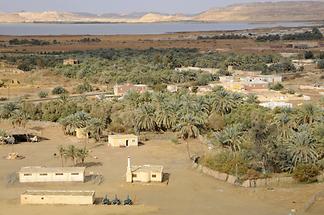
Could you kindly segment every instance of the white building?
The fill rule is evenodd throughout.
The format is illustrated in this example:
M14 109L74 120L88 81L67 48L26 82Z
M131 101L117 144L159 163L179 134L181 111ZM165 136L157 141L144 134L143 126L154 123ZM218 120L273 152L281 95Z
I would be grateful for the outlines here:
M294 106L290 103L282 102L264 102L266 103L261 103L259 104L260 106L272 109L275 109L276 107L285 108L291 108Z
M167 91L173 93L177 92L178 90L178 86L176 85L168 85L167 87Z
M128 157L128 162L126 174L126 182L132 183L133 182L140 182L144 183L155 182L162 182L163 180L163 166L159 165L148 165L136 166L132 166L130 162L130 157Z
M121 135L123 134L118 134L116 135L109 135L108 138L108 145L112 146L113 147L123 147L134 146L138 146L138 136L131 134Z
M44 182L84 182L85 174L85 167L47 167L33 166L31 167L22 167L18 174L19 174L19 180L21 183Z
M94 203L95 199L95 192L93 191L69 191L63 190L65 191L59 190L29 190L21 194L20 198L21 202L21 204L58 204L79 205L91 205Z

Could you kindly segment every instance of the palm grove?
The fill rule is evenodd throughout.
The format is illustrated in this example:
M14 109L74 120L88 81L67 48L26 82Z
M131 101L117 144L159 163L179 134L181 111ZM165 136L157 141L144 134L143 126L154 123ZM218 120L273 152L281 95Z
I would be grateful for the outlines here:
M288 60L276 55L202 53L194 49L173 49L159 50L155 49L141 50L118 50L110 49L68 53L49 53L38 55L2 55L0 58L10 63L28 65L29 69L44 67L48 68L67 77L86 81L85 87L91 90L88 83L112 84L126 82L149 84L156 92L140 94L131 91L121 100L89 100L85 97L71 98L62 94L60 99L36 104L22 102L8 103L0 108L0 117L25 125L28 120L39 120L57 122L61 123L66 135L74 135L76 128L84 128L91 138L101 141L103 136L110 132L123 133L162 132L172 132L186 143L189 157L191 157L189 139L204 136L215 149L200 160L203 164L211 168L227 173L236 174L242 178L265 177L273 173L292 173L301 181L313 181L315 176L324 168L324 110L315 105L308 104L292 109L280 109L270 110L259 106L256 96L251 95L247 96L226 91L222 88L217 88L212 92L202 96L194 95L185 90L173 94L166 92L164 84L173 83L180 83L184 85L204 85L213 80L217 79L220 74L227 74L226 67L231 65L238 69L261 70L266 73L296 72L296 68ZM192 66L220 68L219 74L213 75L193 71L185 72L174 72L174 68L180 66ZM73 56L81 59L81 64L73 66L62 66L62 59ZM60 152L60 157L70 157L73 163L77 162L76 154L71 153L71 149L65 149ZM87 151L80 153L86 155ZM272 66L268 67L269 62Z

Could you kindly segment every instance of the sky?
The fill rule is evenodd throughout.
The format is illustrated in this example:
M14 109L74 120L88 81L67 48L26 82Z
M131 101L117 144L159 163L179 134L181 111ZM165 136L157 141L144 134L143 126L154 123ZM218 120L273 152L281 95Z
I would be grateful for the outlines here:
M3 12L32 11L54 11L77 12L86 12L98 14L107 13L120 13L143 12L151 12L174 13L179 13L192 14L204 11L214 7L220 7L235 3L254 2L263 0L0 0L0 11Z

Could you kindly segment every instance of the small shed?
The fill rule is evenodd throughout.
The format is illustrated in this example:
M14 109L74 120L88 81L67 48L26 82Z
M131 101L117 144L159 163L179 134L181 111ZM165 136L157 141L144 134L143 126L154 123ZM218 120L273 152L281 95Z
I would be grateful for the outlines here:
M18 173L19 175L19 181L22 183L45 182L84 182L85 174L85 167L45 167L35 166L32 166L28 167L22 167Z
M163 166L159 165L148 165L136 166L132 166L130 163L130 159L128 156L128 164L126 174L126 182L132 183L133 182L140 182L144 183L155 182L162 182L163 180Z
M21 204L58 204L79 205L91 205L94 203L95 199L95 192L93 191L83 191L51 190L28 190L21 194Z
M125 147L134 146L138 146L138 136L131 134L124 135L120 134L115 134L117 135L109 135L108 138L108 145L112 146L113 147Z

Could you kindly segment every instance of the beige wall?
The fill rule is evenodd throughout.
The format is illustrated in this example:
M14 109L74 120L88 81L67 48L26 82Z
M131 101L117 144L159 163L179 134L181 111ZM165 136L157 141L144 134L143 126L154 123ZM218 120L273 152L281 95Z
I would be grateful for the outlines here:
M141 182L145 183L154 182L162 182L163 178L163 173L161 172L151 172L145 171L141 172L141 171L130 173L132 172L127 171L126 180L128 182Z
M19 180L21 183L36 182L84 182L84 172L63 173L57 172L58 173L52 172L47 172L49 173L43 172L45 173L19 173ZM48 174L46 175L40 175L42 174ZM77 173L78 175L75 174Z
M37 195L21 194L21 204L65 204L84 205L89 205L94 203L94 196L81 196L57 195Z
M113 147L119 147L134 146L138 146L138 138L137 136L131 137L120 137L120 138L109 136L108 139L108 144Z

